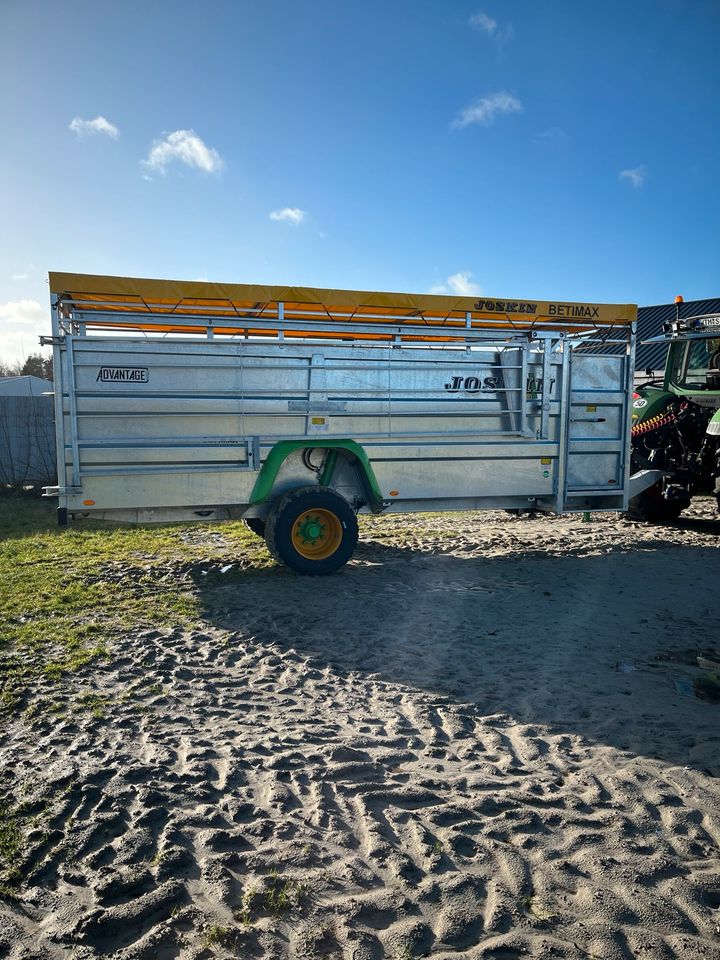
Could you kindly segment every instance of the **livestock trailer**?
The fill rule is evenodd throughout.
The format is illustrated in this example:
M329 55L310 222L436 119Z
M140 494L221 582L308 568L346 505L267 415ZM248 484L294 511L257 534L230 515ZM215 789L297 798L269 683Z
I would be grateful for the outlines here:
M625 510L629 497L658 479L651 470L629 478L630 411L634 369L635 305L552 302L142 279L50 273L53 351L59 484L45 492L59 497L59 523L80 515L134 522L244 518L278 559L300 573L330 573L348 561L357 542L357 514L504 508L553 512Z

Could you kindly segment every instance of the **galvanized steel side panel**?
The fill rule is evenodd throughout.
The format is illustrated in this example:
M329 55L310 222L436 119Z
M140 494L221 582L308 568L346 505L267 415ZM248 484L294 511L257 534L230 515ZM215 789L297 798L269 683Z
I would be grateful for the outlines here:
M246 504L263 460L279 439L347 438L359 442L368 453L385 496L397 502L492 497L551 497L557 495L563 353L543 356L542 343L524 347L443 349L216 341L67 336L62 368L65 487L81 486L69 495L68 507L101 509Z

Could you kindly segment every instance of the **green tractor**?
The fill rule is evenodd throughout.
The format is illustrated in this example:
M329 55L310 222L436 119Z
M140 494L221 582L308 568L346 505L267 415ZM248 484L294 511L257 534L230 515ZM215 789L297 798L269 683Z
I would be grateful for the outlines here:
M697 493L711 493L717 497L720 511L720 315L708 315L680 318L680 301L678 297L676 319L663 325L663 337L654 339L669 344L663 380L650 381L636 390L632 410L632 449L631 472L646 469L663 471L662 479L630 501L628 516L632 518L658 523L675 522Z

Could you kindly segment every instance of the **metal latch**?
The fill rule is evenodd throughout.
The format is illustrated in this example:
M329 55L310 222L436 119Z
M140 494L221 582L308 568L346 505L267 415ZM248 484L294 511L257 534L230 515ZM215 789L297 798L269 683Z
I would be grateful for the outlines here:
M61 485L42 486L42 497L54 497L64 495L77 495L82 493L82 487L69 485L65 486Z

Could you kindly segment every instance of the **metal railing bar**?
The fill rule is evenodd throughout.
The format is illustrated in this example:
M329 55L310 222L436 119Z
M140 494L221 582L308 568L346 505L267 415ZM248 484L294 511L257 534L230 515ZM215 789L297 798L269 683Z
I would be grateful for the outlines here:
M553 444L557 441L542 440L534 436L524 436L518 431L501 430L479 431L470 430L459 430L455 431L433 430L406 432L389 441L387 431L363 433L357 437L357 442L362 444L367 440L386 440L386 446L401 445L404 440L411 446L416 438L431 438L441 440L448 437L463 438L476 438L476 442L482 443L484 437L507 437L520 438L523 444ZM316 446L323 446L323 440L332 439L343 439L347 438L347 433L330 431L319 435L302 433L292 434L262 434L261 439L261 445L271 445L280 440L314 440Z
M78 413L78 419L96 419L107 418L128 419L180 417L208 417L208 411L189 412L165 411L130 413L96 412L89 413ZM320 411L245 411L245 417L278 418L306 418L314 413L320 414ZM365 418L388 418L387 409L380 411L344 412L326 411L322 414L328 418L340 419ZM433 413L422 411L393 411L392 417L422 419L438 418L447 419L451 415L445 412ZM467 411L463 410L452 415L466 419L498 417L502 414L498 411ZM239 412L226 412L219 416L241 416ZM539 419L539 413L532 412L531 416L535 419ZM512 410L514 414L520 410Z
M234 399L242 400L238 390L215 391L211 394L194 393L191 397L185 391L156 391L152 393L135 393L116 391L102 391L77 389L74 395L79 398L148 400L169 399L186 399L192 402L199 401ZM342 393L328 398L328 402L339 403L347 401L357 402L365 395L374 395L369 398L374 400L376 395L392 401L401 400L408 394L419 395L427 398L429 402L452 402L459 392L442 389L431 390L427 388L399 388L389 391L378 388L363 387L355 389L351 388L344 389ZM312 399L314 393L328 393L319 387L306 389L303 393L298 389L273 389L272 395L268 395L266 390L244 390L243 397L248 398L273 400L285 398L303 401ZM500 387L478 391L471 396L464 396L454 402L490 402L481 394L520 393L526 392L525 384L515 387Z
M273 370L306 372L309 364L302 362L281 364L245 363L244 358L238 357L239 363L214 363L200 364L167 362L163 363L152 362L151 369L185 369L210 370L225 369L239 371L241 367L247 370ZM453 361L435 361L430 359L393 361L392 369L399 372L406 370L415 371L423 364L428 365L424 372L433 372L438 369L456 369L460 363L478 370L501 370L499 363L478 362L464 355ZM372 372L376 369L377 359L369 359L352 364L330 364L325 367L327 373L338 371ZM98 361L76 362L76 367L96 368L100 366L112 366L112 359L104 362ZM503 369L521 369L521 365L508 365ZM534 365L531 359L529 366L541 366L539 359ZM131 355L137 357L137 351L125 351ZM111 351L114 355L120 351ZM142 365L139 359L136 365Z
M369 322L349 322L340 316L329 321L324 313L302 312L295 316L285 315L282 319L266 316L248 319L249 323L232 315L222 316L222 327L237 328L239 332L254 327L276 330L306 332L310 331L317 336L323 332L334 333L360 334L426 338L430 337L447 338L463 341L493 337L501 328L511 338L527 340L538 327L547 328L549 333L555 332L559 339L566 337L556 322L539 320L524 327L503 327L500 320L482 318L483 327L468 328L461 322L417 325L417 317L375 316L366 315ZM73 322L83 321L100 327L104 324L113 327L132 327L134 322L141 326L204 327L218 319L206 314L147 314L131 312L117 313L93 311L78 313ZM314 318L320 318L323 322L319 329Z

